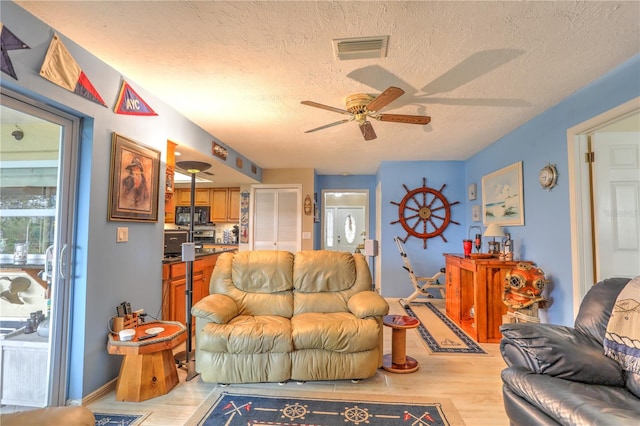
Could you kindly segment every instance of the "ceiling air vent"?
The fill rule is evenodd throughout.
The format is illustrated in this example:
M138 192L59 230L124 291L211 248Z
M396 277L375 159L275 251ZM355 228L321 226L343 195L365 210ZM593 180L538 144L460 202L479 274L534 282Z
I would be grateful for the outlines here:
M333 39L334 53L337 60L366 59L375 58L382 58L387 56L387 49L389 36L378 36L374 37L363 37L355 38Z

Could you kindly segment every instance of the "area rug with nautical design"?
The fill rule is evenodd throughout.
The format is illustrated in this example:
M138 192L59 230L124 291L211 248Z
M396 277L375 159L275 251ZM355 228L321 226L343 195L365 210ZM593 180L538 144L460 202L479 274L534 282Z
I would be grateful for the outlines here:
M465 425L450 399L404 396L371 395L325 392L308 392L308 396L299 393L269 390L242 389L231 391L214 391L185 425L212 426L224 425L233 426L247 425L262 426L312 426L353 425L374 426L413 425L417 426L448 425Z
M105 412L102 410L93 413L95 420L95 426L137 426L142 424L142 422L152 413L148 412L141 413L139 412L134 413L116 412Z
M406 314L419 320L420 324L417 330L428 349L433 354L488 354L484 349L461 329L439 309L432 302L417 302L405 307Z

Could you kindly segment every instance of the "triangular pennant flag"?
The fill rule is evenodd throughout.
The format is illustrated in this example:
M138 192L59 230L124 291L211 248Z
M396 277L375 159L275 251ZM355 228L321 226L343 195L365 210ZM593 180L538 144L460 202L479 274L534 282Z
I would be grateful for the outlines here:
M128 115L151 116L158 115L133 89L126 81L123 81L118 98L114 107L114 112L118 114Z
M107 106L102 98L57 35L54 34L40 71L40 75L55 84L101 105Z
M5 26L0 21L0 39L1 61L1 71L9 75L17 80L17 76L10 58L8 55L8 51L12 50L29 49L31 48L23 42L17 37Z

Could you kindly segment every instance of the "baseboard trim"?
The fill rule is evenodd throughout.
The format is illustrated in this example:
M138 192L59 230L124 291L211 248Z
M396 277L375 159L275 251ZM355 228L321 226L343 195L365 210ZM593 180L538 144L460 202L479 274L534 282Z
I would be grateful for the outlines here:
M78 406L80 405L85 406L99 399L114 389L118 378L114 378L114 379L110 381L85 397L81 399L83 400L71 399L67 400L66 405L73 406Z

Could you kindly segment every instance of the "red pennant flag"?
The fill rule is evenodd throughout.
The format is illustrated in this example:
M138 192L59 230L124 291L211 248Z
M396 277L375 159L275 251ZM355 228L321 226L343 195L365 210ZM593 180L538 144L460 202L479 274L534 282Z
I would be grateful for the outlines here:
M101 105L107 106L102 98L56 34L54 34L41 68L40 75L55 84Z
M129 115L150 116L154 116L158 115L133 89L126 81L123 80L119 95L114 108L114 112L118 114Z

